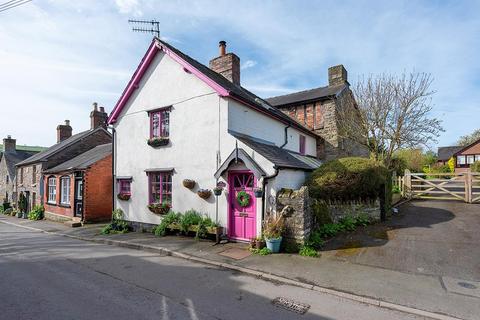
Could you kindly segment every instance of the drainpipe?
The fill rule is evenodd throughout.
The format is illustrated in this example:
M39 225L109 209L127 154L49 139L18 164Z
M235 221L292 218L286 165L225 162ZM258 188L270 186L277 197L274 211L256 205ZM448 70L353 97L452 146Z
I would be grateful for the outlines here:
M112 130L112 210L115 210L116 201L115 200L115 193L116 179L115 172L116 174L115 165L116 167L115 154L116 149L115 147L116 141L115 136L116 138L116 131L114 127L112 126L108 126L108 128ZM113 221L113 213L112 215L112 223Z
M267 176L263 177L262 184L263 193L262 198L262 215L261 217L263 222L265 216L266 202L265 204L266 187L267 183L268 185L268 180L275 178L279 173L279 168L275 166L275 170L274 174Z
M284 136L285 134L284 142L280 147L281 150L288 142L288 128L292 127L291 126L290 122L285 128L285 132Z

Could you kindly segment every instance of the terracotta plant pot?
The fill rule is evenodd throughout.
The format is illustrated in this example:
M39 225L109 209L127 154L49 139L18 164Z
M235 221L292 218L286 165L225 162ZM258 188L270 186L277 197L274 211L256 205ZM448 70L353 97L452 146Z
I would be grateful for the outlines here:
M201 189L197 191L198 196L203 199L206 199L210 198L210 197L212 193L209 189Z
M184 179L182 182L183 186L189 189L193 189L196 183L195 180L188 179Z

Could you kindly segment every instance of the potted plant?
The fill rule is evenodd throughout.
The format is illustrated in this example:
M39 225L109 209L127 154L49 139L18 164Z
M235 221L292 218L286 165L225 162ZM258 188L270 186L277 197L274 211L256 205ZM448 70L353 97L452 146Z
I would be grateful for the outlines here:
M167 137L154 137L147 140L147 144L153 147L158 147L168 145L169 141L169 138Z
M266 245L264 240L263 237L259 237L255 238L255 248L260 250L261 249L265 247L265 245Z
M125 194L119 193L118 195L117 193L117 198L120 200L124 201L128 201L130 199L131 195L129 194Z
M263 195L263 189L259 188L255 188L253 189L255 197L257 198L261 198Z
M276 216L271 214L264 220L263 227L263 233L265 240L267 248L274 253L278 253L280 251L280 247L282 239L282 234L284 230L284 219L280 215Z
M196 183L195 180L189 179L184 179L182 182L183 186L189 189L193 189Z
M213 192L215 196L220 196L222 194L223 188L218 186L214 188L213 187Z
M198 196L202 198L203 199L208 199L211 195L211 191L208 189L199 189L197 192Z
M160 215L166 214L170 211L171 207L171 204L166 202L162 203L153 203L147 206L149 210L153 213L158 214L162 214Z

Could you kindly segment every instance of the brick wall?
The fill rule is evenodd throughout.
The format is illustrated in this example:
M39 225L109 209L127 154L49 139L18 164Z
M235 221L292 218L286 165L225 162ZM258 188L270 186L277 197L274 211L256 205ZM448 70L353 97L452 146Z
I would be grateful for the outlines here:
M63 175L58 174L54 175L44 175L44 188L45 192L44 199L44 205L46 213L51 213L64 216L71 218L74 216L74 184L75 178L73 173L69 173L71 174ZM66 176L70 176L70 205L61 204L61 183L60 178ZM55 204L48 203L48 180L51 176L56 178L56 199Z
M16 184L15 191L17 195L17 199L20 192L29 192L30 194L29 198L30 210L32 203L38 204L42 203L41 191L42 177L42 164L34 164L17 167L17 171L15 183ZM35 198L33 197L35 193Z
M86 222L105 221L110 219L113 208L112 207L112 157L111 155L97 162L88 169L86 171L84 177L84 221Z

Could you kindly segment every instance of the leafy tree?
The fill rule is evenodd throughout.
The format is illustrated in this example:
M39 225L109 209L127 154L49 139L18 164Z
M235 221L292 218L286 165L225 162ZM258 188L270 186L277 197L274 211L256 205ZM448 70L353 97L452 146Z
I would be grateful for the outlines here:
M431 75L423 73L404 73L399 76L383 74L360 79L353 89L353 100L348 92L340 96L340 103L337 109L340 136L368 147L374 159L383 161L386 167L391 168L391 164L395 151L404 148L416 148L435 142L440 132L444 131L440 120L431 116L432 105L431 100L433 92L430 88L433 81Z
M476 130L470 134L463 136L461 136L457 142L458 145L462 146L466 146L471 144L480 139L480 129L478 129Z

